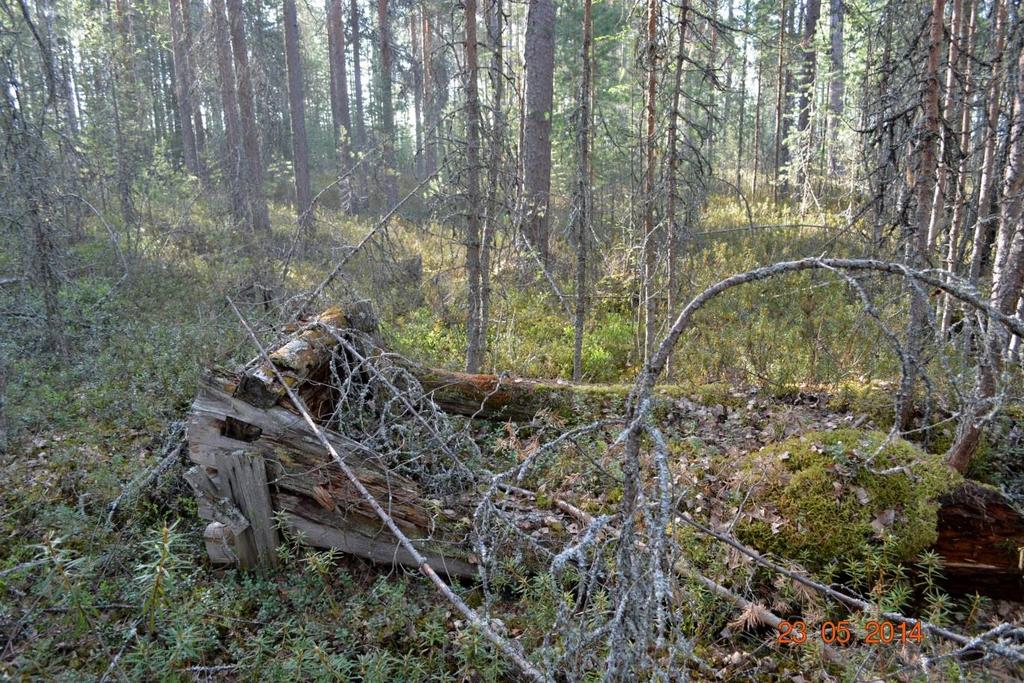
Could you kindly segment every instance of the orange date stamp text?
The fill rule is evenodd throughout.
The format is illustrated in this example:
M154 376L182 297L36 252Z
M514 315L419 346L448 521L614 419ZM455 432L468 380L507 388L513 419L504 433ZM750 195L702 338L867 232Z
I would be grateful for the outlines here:
M824 621L815 629L801 620L779 622L777 629L777 643L785 645L800 645L806 643L813 628L824 644L841 646L856 643L872 645L881 645L914 643L919 644L924 640L920 623L909 624L889 621L868 621L862 634L856 633L849 621Z

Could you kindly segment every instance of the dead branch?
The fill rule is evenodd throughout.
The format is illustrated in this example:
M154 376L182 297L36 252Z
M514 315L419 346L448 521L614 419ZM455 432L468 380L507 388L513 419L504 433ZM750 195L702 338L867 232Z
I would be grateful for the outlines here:
M433 583L438 590L456 609L515 664L525 676L533 680L545 682L553 680L549 675L540 671L503 637L497 633L443 581L391 516L368 490L326 437L320 427L312 417L301 398L289 387L284 378L270 360L269 356L252 329L233 301L229 300L230 305L258 349L262 360L272 367L276 377L310 429L315 433L322 447L329 453L337 466L403 548L416 562L419 570Z

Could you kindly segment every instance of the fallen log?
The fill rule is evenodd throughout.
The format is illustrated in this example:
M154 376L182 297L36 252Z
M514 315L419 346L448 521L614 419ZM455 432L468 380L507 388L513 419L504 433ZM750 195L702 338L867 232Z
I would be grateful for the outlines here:
M279 528L300 535L312 545L333 548L383 564L414 564L333 463L310 428L297 413L278 377L307 403L318 420L333 414L330 365L335 356L356 350L362 358L387 358L409 372L441 410L454 414L490 419L531 420L540 412L587 412L611 397L624 400L627 391L620 387L590 387L486 375L472 375L414 365L382 350L373 337L377 321L365 310L349 314L332 308L295 331L295 336L269 353L273 368L261 363L237 373L210 373L201 383L188 423L189 456L196 466L186 475L198 499L200 516L210 522L204 535L211 561L249 568L276 563ZM968 482L940 500L937 552L944 560L949 589L1018 600L1024 598L1024 517L999 492ZM473 490L445 497L430 497L419 483L397 473L376 453L324 424L326 437L377 499L385 502L396 523L436 571L452 576L474 576L478 569L469 538L471 516L481 495ZM555 527L569 527L574 517L564 509L540 510L512 488L504 494L512 524L534 529L553 514L563 516Z
M962 594L977 592L986 595L1015 600L1024 600L1024 518L1003 494L992 488L968 480L940 499L941 506L938 512L938 539L933 549L943 558L944 585L950 591Z

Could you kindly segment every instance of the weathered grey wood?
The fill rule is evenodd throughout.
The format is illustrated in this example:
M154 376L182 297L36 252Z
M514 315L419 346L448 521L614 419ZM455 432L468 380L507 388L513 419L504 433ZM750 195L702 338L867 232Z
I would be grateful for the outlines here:
M184 476L196 496L200 517L220 524L236 535L240 534L250 526L249 522L242 513L229 499L222 495L217 486L204 470L197 466L189 469Z
M396 564L412 567L417 566L409 553L400 547L396 540L383 532L379 538L370 538L360 533L321 524L289 512L284 512L282 517L286 526L303 538L308 543L317 547L334 548L346 553L366 558L381 564ZM458 577L472 577L477 575L477 570L474 565L453 555L449 556L421 550L431 567L437 572Z
M235 548L236 542L236 535L226 526L219 522L211 522L205 529L203 534L205 546L212 564L226 564L230 565L237 564L238 558Z
M276 550L278 543L266 473L264 459L260 454L241 449L230 452L220 452L218 459L218 474L222 479L222 488L235 503L248 522L249 527L236 536L236 545L240 568L246 569L262 566L275 566L278 562Z

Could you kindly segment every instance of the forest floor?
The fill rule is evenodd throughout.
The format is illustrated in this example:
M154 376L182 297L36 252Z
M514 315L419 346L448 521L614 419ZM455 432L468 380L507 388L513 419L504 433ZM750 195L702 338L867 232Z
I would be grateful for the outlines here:
M132 260L130 278L120 283L116 258L103 241L84 241L69 256L72 275L63 293L72 355L63 361L13 350L34 347L39 312L10 291L0 292L2 309L16 324L3 349L12 360L6 400L14 437L0 465L0 677L16 679L105 680L515 680L506 662L413 572L382 569L358 560L288 542L283 547L284 569L264 576L209 567L194 501L175 471L146 486L139 499L108 522L108 505L133 481L160 462L170 423L183 420L203 368L235 364L253 355L224 299L244 300L248 270L225 246L230 239L196 218L182 226L166 216L160 236ZM727 517L744 505L731 484L739 460L765 446L808 433L887 427L894 362L877 354L878 334L865 332L860 308L837 304L843 287L810 277L752 289L709 311L707 322L680 347L676 382L684 387L661 419L682 477L694 481L695 511ZM436 365L457 366L462 353L458 280L444 276L459 254L435 235L399 225L389 237L398 253L353 263L350 274L327 298L377 290L386 339L401 352ZM855 648L843 664L823 664L811 650L778 647L773 630L738 627L733 606L704 594L695 602L693 631L703 659L726 680L754 678L865 680L864 675L911 680L918 676L919 653L911 648ZM564 377L571 364L572 337L557 299L538 279L529 287L497 289L491 357L492 366L530 377ZM619 273L612 266L599 282L585 358L588 380L628 382L637 366L631 299L621 292L628 255L624 252ZM753 264L813 252L842 236L797 229L701 242L688 259L691 289ZM545 578L511 568L497 613L528 652L551 624L553 605ZM1024 621L1024 606L944 594L930 581L934 567L922 568L928 595L903 603L924 616L975 633L998 621ZM577 467L572 477L556 462L533 484L596 512L615 504L615 493ZM810 598L790 595L741 561L702 542L692 549L709 573L721 577L745 570L750 584L765 585L780 605L800 603L805 614L835 612ZM980 667L950 659L938 663L940 677L973 676L1012 680L1016 673L999 663ZM288 285L294 292L311 286L330 268L331 256L296 260ZM993 448L984 473L1013 487L1009 465L1019 451ZM703 225L709 231L739 223L740 207L714 202ZM352 243L369 224L340 226L324 237L323 254ZM385 266L422 253L423 278L403 283ZM615 469L607 436L591 442L595 470ZM496 443L506 436L503 426L469 426L480 444ZM903 590L896 563L879 550L876 570L893 573L886 590ZM471 605L481 601L480 588L468 582L458 588ZM521 281L521 272L497 273L497 280ZM764 223L790 219L765 210ZM259 305L244 309L258 320Z

